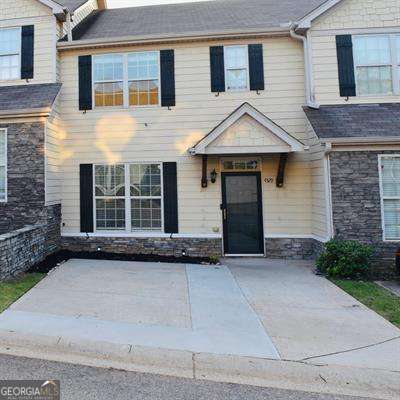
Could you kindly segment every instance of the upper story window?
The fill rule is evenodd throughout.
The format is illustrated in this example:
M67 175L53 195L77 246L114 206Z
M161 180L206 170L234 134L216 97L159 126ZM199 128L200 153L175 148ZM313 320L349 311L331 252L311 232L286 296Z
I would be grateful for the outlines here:
M5 201L6 199L6 179L7 159L7 153L6 134L6 130L4 129L0 129L0 201Z
M384 240L400 240L400 155L382 155L380 158L380 180L381 194Z
M123 106L123 56L118 54L111 54L109 55L103 55L94 57L94 88L95 106L99 107L106 106Z
M120 54L112 54L93 56L93 73L94 103L96 107L115 106L126 106L131 105L136 106L155 105L159 104L159 52L136 52L138 53Z
M0 80L20 79L20 64L21 42L21 28L6 28L4 29L0 29Z
M248 88L248 50L247 46L224 46L225 67L226 87L227 90L243 90Z
M400 54L400 35L387 35L379 34L377 35L362 35L353 37L355 71L356 75L357 91L359 95L377 95L399 93L399 76Z
M158 52L143 52L139 53L133 53L128 55L129 104L134 106L143 105L155 105L159 103L159 61Z

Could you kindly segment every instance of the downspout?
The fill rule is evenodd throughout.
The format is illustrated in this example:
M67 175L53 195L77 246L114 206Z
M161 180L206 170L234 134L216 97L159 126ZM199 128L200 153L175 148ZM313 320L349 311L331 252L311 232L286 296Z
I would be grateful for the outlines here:
M307 37L297 34L295 30L297 26L296 24L292 24L290 28L290 35L293 39L301 41L303 44L304 57L305 73L305 79L306 101L308 107L315 108L319 108L319 105L314 101L313 88L313 81L311 65L309 46L307 39Z

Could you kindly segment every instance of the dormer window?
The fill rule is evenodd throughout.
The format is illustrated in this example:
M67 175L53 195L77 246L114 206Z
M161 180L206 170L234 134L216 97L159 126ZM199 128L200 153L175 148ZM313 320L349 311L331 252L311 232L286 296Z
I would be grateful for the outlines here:
M0 29L0 80L5 80L20 79L20 73L21 69L20 65L21 43L21 28L6 28L4 29Z

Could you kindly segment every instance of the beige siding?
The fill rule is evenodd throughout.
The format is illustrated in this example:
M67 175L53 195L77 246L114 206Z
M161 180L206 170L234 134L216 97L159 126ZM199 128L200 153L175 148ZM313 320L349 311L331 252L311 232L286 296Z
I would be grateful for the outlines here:
M379 32L394 31L400 32L400 0L345 0L313 23L311 31L312 54L316 101L322 104L337 104L344 103L345 99L340 97L339 92L338 73L336 53L335 35L348 33L353 34L358 33ZM398 100L398 96L357 96L349 99L348 103L392 102Z
M56 45L56 21L51 9L47 7L35 0L0 0L0 28L7 27L19 27L25 25L35 25L34 54L34 79L30 80L30 83L42 83L55 81L55 75L56 67L55 63ZM0 81L0 86L5 86L17 84L26 84L26 80L8 80L6 81Z
M64 125L61 156L62 164L62 204L64 228L64 233L75 233L79 231L79 163L90 163L149 161L178 161L179 224L181 233L211 234L221 229L219 204L221 200L220 178L206 189L201 189L201 159L189 156L187 150L244 102L247 101L300 140L306 140L305 117L301 107L304 103L304 82L302 46L287 37L257 40L263 42L266 91L259 95L255 92L222 93L218 96L210 92L209 46L216 43L175 45L176 106L171 109L156 107L147 107L132 109L97 109L83 113L78 111L78 79L77 56L88 52L62 52L62 68L61 115ZM274 183L263 183L266 235L310 235L312 222L311 211L311 170L306 155L292 155L289 160L284 189L277 189ZM276 177L278 157L273 155L264 157L263 168L263 177ZM217 157L210 157L209 171L215 167L219 172L219 161ZM153 50L154 46L139 48ZM114 49L121 52L125 49Z
M266 129L265 127L248 115L244 115L208 146L216 149L227 147L270 146L284 146L289 149L288 144Z
M307 143L310 147L309 156L310 154L311 182L312 210L312 234L317 237L325 239L329 236L328 215L329 211L327 205L327 183L327 174L325 160L325 147L320 142L310 124L308 124L309 139Z
M53 106L53 109L50 115L47 119L45 127L45 197L46 205L57 204L61 203L61 187L60 164L60 145L61 123L59 115L59 103L57 99Z

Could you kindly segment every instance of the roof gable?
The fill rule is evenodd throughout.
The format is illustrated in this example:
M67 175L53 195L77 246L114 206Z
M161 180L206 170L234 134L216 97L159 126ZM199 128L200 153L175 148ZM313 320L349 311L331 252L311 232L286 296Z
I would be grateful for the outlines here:
M216 127L206 136L192 148L189 150L191 154L247 154L276 153L299 151L304 151L304 145L271 120L248 103L244 103Z

